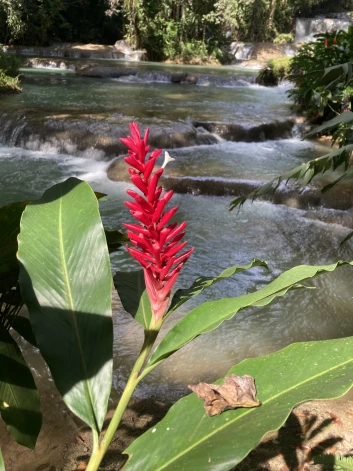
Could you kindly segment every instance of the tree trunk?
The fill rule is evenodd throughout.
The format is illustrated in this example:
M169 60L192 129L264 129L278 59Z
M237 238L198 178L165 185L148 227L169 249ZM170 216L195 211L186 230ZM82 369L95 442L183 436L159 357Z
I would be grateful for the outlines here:
M273 25L274 16L276 7L276 0L271 0L270 8L270 12L268 20L267 25L268 30L271 30Z

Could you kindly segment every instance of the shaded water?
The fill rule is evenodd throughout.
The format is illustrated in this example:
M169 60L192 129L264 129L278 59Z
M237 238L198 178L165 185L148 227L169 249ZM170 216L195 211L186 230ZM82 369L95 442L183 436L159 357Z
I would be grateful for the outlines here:
M189 119L209 121L232 122L242 124L254 124L287 118L291 115L290 102L285 93L285 87L266 88L253 84L246 80L246 76L254 77L247 71L239 70L231 77L230 84L235 80L241 80L240 85L230 86L228 75L209 75L214 79L208 83L205 74L201 85L172 84L163 82L133 81L127 76L119 80L111 79L98 79L76 76L69 72L25 69L24 94L2 98L0 106L6 110L23 108L46 112L63 114L68 113L115 115L130 116L148 123L152 120L185 121ZM214 82L219 85L214 87Z
M246 205L239 214L228 212L229 197L182 195L175 194L174 202L179 205L178 220L188 220L187 241L197 249L182 271L177 287L187 287L198 275L216 275L228 266L248 263L255 257L269 261L270 270L257 268L221 283L183 306L167 320L166 327L171 326L197 304L214 298L231 297L258 289L284 270L298 264L323 264L351 258L351 244L338 248L353 222L351 213L318 208L305 211L262 202ZM337 337L353 335L351 284L351 269L341 269L329 276L322 276L309 284L315 284L318 289L293 292L267 306L241 312L216 331L198 338L154 371L140 386L138 392L139 396L154 396L164 399L175 399L185 392L187 383L214 379L223 376L231 366L244 358L268 353L296 341ZM110 112L129 113L146 124L153 124L156 115L175 123L201 118L237 123L266 121L276 108L276 116L285 118L290 113L283 89L266 89L250 86L210 89L162 84L123 83L114 81L85 80L69 75L32 73L26 81L24 95L8 98L0 103L13 108L24 106L47 112L70 112L71 107L82 112ZM130 220L128 210L122 205L128 183L109 181L106 174L107 162L45 152L37 152L2 146L0 150L0 204L23 199L39 197L45 188L70 176L86 179L94 189L108 193L108 201L101 203L102 220L108 229L120 228L123 221ZM325 152L321 146L293 139L250 143L221 142L214 145L173 150L179 167L167 166L167 172L193 176L267 180L282 171ZM114 385L120 392L141 344L142 330L122 309L114 293L114 322L115 336ZM113 272L119 269L136 269L136 264L123 250L111 256ZM44 375L43 366L35 352L27 346L26 350L39 376Z

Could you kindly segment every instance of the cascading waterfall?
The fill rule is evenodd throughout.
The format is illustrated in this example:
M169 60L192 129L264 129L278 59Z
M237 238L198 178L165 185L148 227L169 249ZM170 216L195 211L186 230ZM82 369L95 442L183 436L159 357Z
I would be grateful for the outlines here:
M314 35L316 34L329 32L335 30L341 30L348 31L348 27L353 24L353 22L347 19L331 18L296 18L296 27L295 42L297 43L315 41Z
M118 80L80 77L70 72L25 70L24 94L2 98L0 117L0 203L37 198L51 185L72 176L86 179L95 190L105 192L109 197L101 206L104 223L109 229L120 229L128 211L123 204L127 182L119 165L126 150L119 146L119 138L127 135L129 122L136 119L142 128L151 127L151 146L167 149L175 159L166 169L165 187L174 187L181 219L189 221L188 242L197 249L182 274L179 287L188 287L199 274L214 276L230 265L245 265L255 257L270 261L271 271L256 269L218 284L216 290L202 293L202 301L223 297L231 297L257 288L272 280L275 273L301 263L330 263L339 258L350 259L351 244L345 245L337 256L337 246L350 230L346 226L352 223L351 211L341 211L328 199L325 210L322 200L314 199L309 191L299 194L282 187L270 200L278 205L263 201L247 205L238 215L227 211L230 200L304 161L325 154L328 149L292 136L293 123L292 112L284 87L266 88L251 83L256 73L236 68L201 69L150 65L144 64L134 76L135 81L128 75ZM303 296L289 297L245 315L241 313L218 331L210 334L206 342L196 342L187 346L164 367L155 370L137 391L137 396L148 397L152 394L170 400L185 393L185 384L219 377L242 358L274 351L294 341L351 335L351 308L344 304L343 291L347 290L351 278L342 270L327 278L319 278L320 296L310 290ZM114 316L119 327L118 341L114 346L117 363L114 373L114 387L120 391L126 380L126 374L136 353L138 330L134 320L122 313L118 300L114 297ZM137 269L131 260L122 251L112 255L112 271ZM165 80L175 73L198 75L198 84ZM194 298L188 307L173 315L173 324L201 300ZM26 346L28 360L36 364L37 352ZM111 164L115 166L115 182L106 175ZM37 367L38 378L47 374L41 367ZM196 360L207 357L212 350L212 362ZM332 304L332 298L341 301Z

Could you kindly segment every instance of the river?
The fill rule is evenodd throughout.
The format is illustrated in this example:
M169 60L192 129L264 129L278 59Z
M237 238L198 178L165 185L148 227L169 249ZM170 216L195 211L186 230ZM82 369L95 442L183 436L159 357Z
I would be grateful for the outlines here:
M107 229L120 229L122 221L132 221L123 203L128 182L109 180L106 170L121 149L111 144L127 132L129 121L136 120L143 127L150 126L157 142L174 143L169 153L177 160L166 168L167 176L190 181L186 192L175 193L174 202L179 205L178 220L188 222L186 239L196 250L183 269L177 287L188 287L198 275L217 275L227 266L247 264L254 258L266 259L271 270L256 268L219 284L183 306L166 321L164 331L196 305L210 299L235 296L260 288L284 270L299 264L326 264L340 259L351 260L352 246L349 242L339 250L339 243L347 235L352 224L352 212L309 205L303 209L261 201L246 204L239 213L227 211L232 196L213 189L222 187L222 182L232 185L235 195L239 185L269 180L284 171L327 152L327 148L313 142L300 141L295 125L290 134L275 140L267 140L265 130L255 142L237 141L217 131L224 125L240 125L246 132L264 123L283 122L295 116L286 93L287 87L265 88L253 83L256 72L237 68L187 68L142 64L140 74L113 79L79 77L68 70L26 69L22 95L5 97L0 102L0 204L39 197L46 188L71 176L87 180L94 189L107 193L109 199L101 204L102 218ZM203 380L214 380L225 374L230 367L245 358L266 354L297 341L324 339L353 335L350 269L340 269L336 273L310 281L318 289L293 292L267 306L243 311L215 331L198 338L160 366L138 387L137 396L174 400L186 392L186 385ZM114 387L120 392L143 339L141 329L123 310L114 293ZM122 250L111 257L113 271L136 269L136 263ZM198 85L169 83L171 72L184 71L199 75ZM38 377L46 377L46 371L35 350L23 343L28 358ZM197 182L207 180L207 191L201 190ZM170 140L173 129L178 135Z

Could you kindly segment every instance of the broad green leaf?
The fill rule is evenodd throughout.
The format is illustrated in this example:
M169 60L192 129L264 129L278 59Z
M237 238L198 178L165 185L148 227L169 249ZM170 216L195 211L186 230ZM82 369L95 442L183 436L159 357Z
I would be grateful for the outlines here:
M114 284L117 290L124 309L138 322L143 326L145 330L148 330L151 322L152 316L151 305L145 286L143 270L136 270L138 271L124 272L117 272L114 277Z
M336 116L330 120L326 121L321 125L315 128L306 135L305 138L308 138L313 137L319 133L325 131L329 130L336 127L340 124L353 122L353 112L349 111L348 111L340 114L341 115Z
M353 337L343 339L318 342L297 343L275 353L254 359L247 359L231 369L227 374L249 375L255 378L257 393L257 399L261 401L261 406L249 409L241 408L210 417L205 413L202 401L192 394L178 401L169 411L164 419L139 438L125 451L130 457L123 471L178 471L182 470L205 471L228 471L244 459L260 442L266 433L281 428L295 405L310 400L337 398L346 393L353 385Z
M254 259L251 263L245 266L236 266L230 267L226 269L216 277L206 277L202 276L196 279L189 289L181 289L177 290L173 297L171 304L167 313L167 317L170 314L191 298L198 295L205 289L220 281L221 281L234 275L245 270L251 269L253 267L259 266L269 268L266 262L256 259Z
M339 177L334 181L331 183L324 186L321 191L324 193L330 190L338 184L349 180L353 178L353 169L349 168L351 169L347 170Z
M305 186L316 176L329 170L335 170L342 165L347 169L351 153L353 150L353 144L349 144L319 158L306 162L295 168L290 170L258 188L246 196L237 198L230 203L229 211L231 211L237 207L242 205L248 200L253 200L262 195L275 191L282 182L288 183L290 179L301 181L301 186Z
M109 230L105 230L105 234L109 251L109 253L111 253L115 252L125 243L129 241L128 237L124 234L118 231L114 230L115 231Z
M28 342L34 346L37 347L37 345L29 319L18 315L13 320L10 326Z
M353 262L347 262L341 261L337 263L323 266L297 266L281 274L273 281L263 288L252 293L232 298L226 298L205 303L197 307L191 311L183 318L168 332L152 355L146 367L152 366L163 360L198 336L211 331L218 327L221 323L232 318L238 311L251 306L263 306L269 304L275 297L282 296L292 289L302 288L298 283L323 273L333 271L339 266L353 264Z
M343 81L347 85L350 81L352 77L352 63L351 62L340 64L326 68L322 77L315 83L315 87L320 86L325 86L327 89L339 81Z
M353 457L349 456L342 456L331 454L325 454L327 455L322 455L314 456L313 458L314 464L319 464L330 465L334 468L331 469L336 469L349 470L353 471Z
M12 437L21 445L34 449L37 438L41 428L42 418L39 397L31 372L26 363L18 346L7 330L0 323L0 413Z
M0 449L0 471L5 471L5 466L1 450L1 447Z
M108 400L111 388L112 368L112 336L111 289L112 285L109 256L105 236L98 209L98 202L92 190L87 183L71 177L66 182L56 185L45 192L41 199L29 205L23 213L19 238L18 257L21 264L20 271L20 283L22 294L29 311L31 324L41 353L49 366L55 383L65 402L72 411L93 429L100 431L106 413Z
M17 237L20 230L20 221L22 213L29 201L21 201L23 202L12 203L0 208L0 279L0 295L6 292L16 285L18 277L18 264L16 256L17 248Z
M314 464L321 464L334 466L334 469L338 469L336 467L339 469L353 471L353 457L349 456L342 457L342 456L331 454L325 454L327 455L314 456L313 458Z

